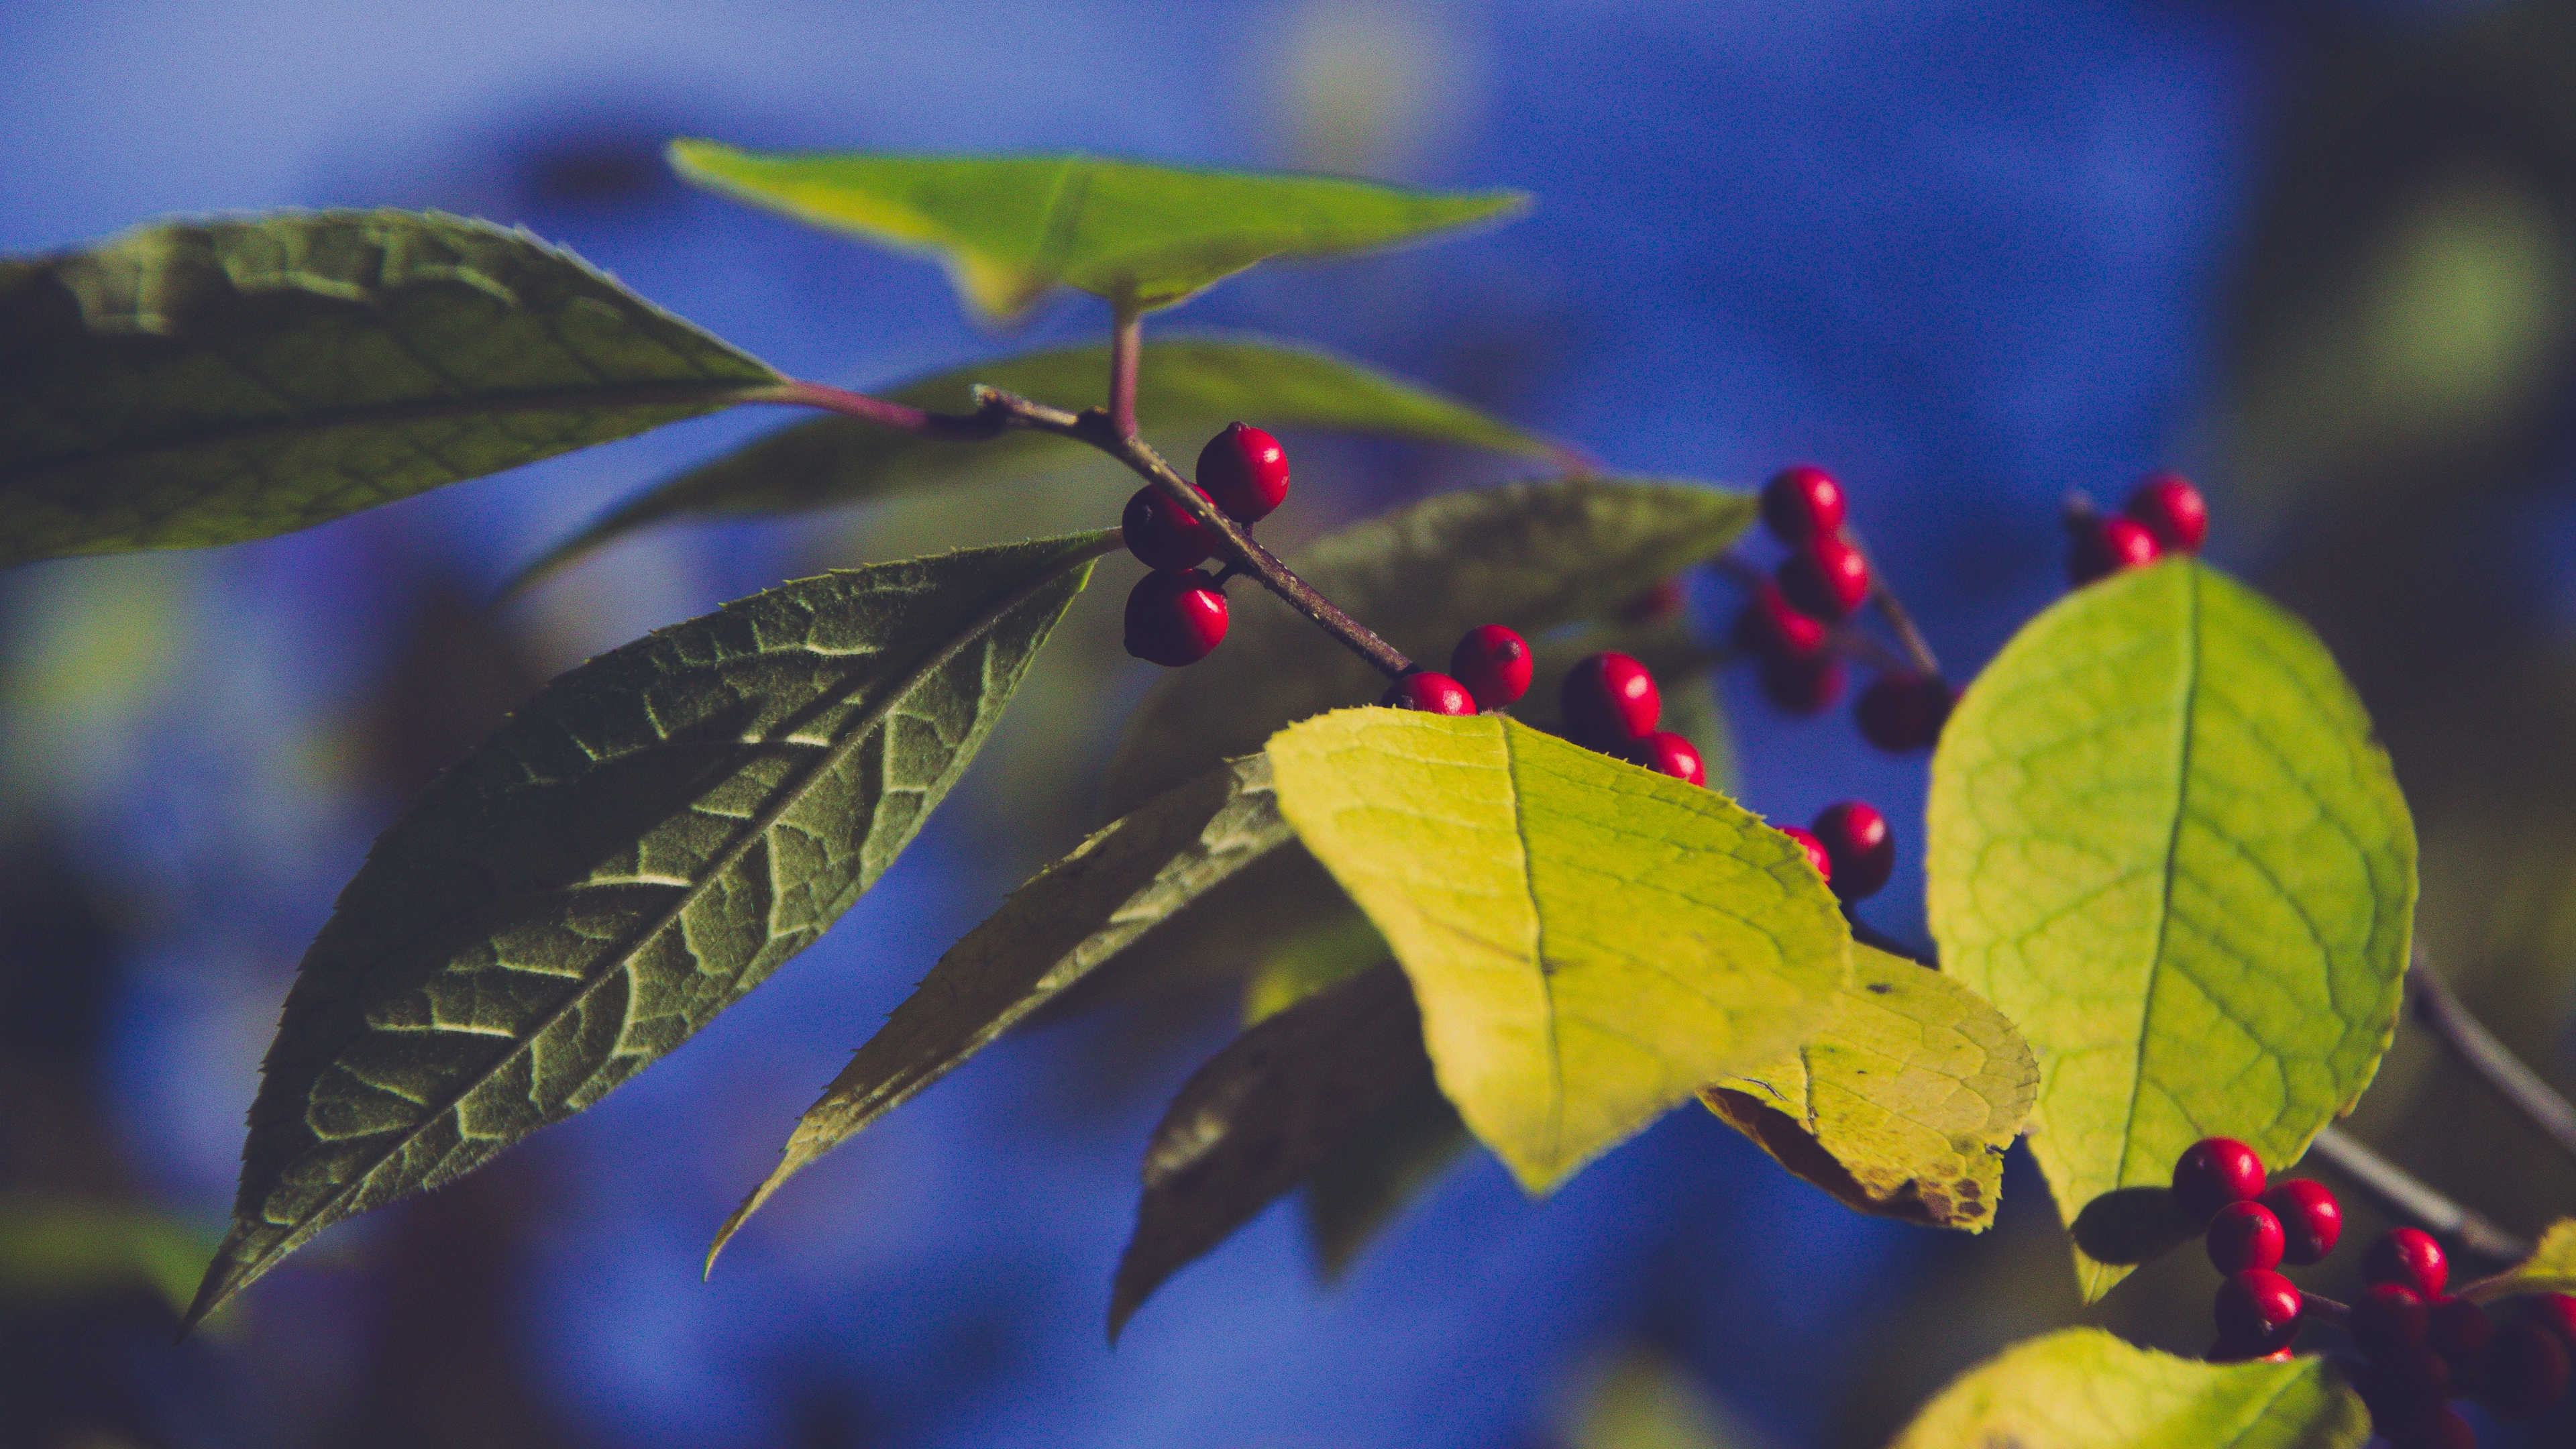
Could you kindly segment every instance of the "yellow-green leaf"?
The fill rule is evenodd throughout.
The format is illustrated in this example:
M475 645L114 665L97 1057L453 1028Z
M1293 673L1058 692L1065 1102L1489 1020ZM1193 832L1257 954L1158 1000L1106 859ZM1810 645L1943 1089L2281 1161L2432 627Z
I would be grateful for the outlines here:
M2507 1270L2457 1289L2458 1296L2484 1302L2515 1295L2554 1293L2576 1293L2576 1219L2560 1219L2546 1230L2531 1257Z
M2416 848L2408 811L2360 704L2321 644L2297 621L2195 560L2172 560L2079 590L2029 623L1967 691L1934 756L1929 812L1928 907L1945 968L2012 1019L2040 1059L2041 1087L2030 1130L2032 1147L2069 1224L2105 1194L2162 1187L2183 1147L2214 1133L2248 1141L2276 1171L2297 1161L2318 1130L2352 1105L2373 1076L2398 1014L2416 894ZM2089 1302L2130 1270L2078 1250L2078 1269Z
M1541 1193L1708 1082L1789 1049L1823 1020L1849 972L1850 938L1832 897L1792 842L1721 795L1597 754L1500 717L1439 717L1405 710L1340 710L1282 731L1270 743L1282 813L1385 936L1414 984L1439 1082L1472 1130L1508 1163L1528 1191Z
M754 153L707 140L678 140L668 150L677 172L698 185L830 230L937 257L975 310L990 322L1014 320L1056 286L1068 286L1144 310L1168 306L1265 258L1326 256L1374 249L1517 212L1528 200L1517 192L1435 193L1330 177L1202 171L1076 155L1004 157Z
M2358 1449L2370 1436L2369 1413L2322 1358L2219 1365L2136 1348L2099 1329L2069 1329L2018 1345L1950 1383L1895 1442L1893 1449L2263 1449Z
M1759 1144L1787 1169L1859 1211L1978 1233L1991 1225L2000 1190L2002 1159L2035 1099L2039 1072L2029 1048L2001 1013L1970 990L1935 971L1856 942L1851 984L1838 994L1825 1025L1791 1055L1713 1084L1700 1094L1712 1111Z

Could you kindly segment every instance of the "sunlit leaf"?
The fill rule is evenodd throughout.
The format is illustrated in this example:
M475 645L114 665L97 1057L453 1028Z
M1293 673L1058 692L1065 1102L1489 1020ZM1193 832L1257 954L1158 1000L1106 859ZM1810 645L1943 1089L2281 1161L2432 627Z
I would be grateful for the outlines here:
M328 1224L466 1172L535 1128L582 1110L681 1042L815 939L891 865L975 755L1035 654L1117 534L1110 531L958 552L801 580L656 633L561 675L436 783L378 840L303 961L254 1105L234 1223L197 1296L192 1322Z
M601 272L523 232L444 215L382 211L284 215L257 220L143 226L83 252L0 264L0 564L72 554L220 544L284 533L470 478L719 409L780 380L767 366L640 299Z
M1721 1118L1761 1145L1786 1168L1858 1211L1981 1233L1991 1224L1999 1196L2004 1153L2020 1129L2037 1092L2038 1068L2028 1047L2001 1013L1954 980L1910 961L1855 943L1852 983L1836 996L1831 1016L1796 1052L1702 1089L1702 1100Z
M743 1222L793 1175L942 1076L1180 908L1293 838L1278 813L1267 759L1254 754L1166 794L1095 834L1015 891L1001 909L954 945L800 1119L777 1167L725 1223L710 1250L709 1263Z
M1012 321L1058 285L1145 309L1169 306L1224 277L1270 257L1327 256L1379 248L1517 212L1528 200L1516 192L1434 193L1331 177L1201 171L1076 155L1004 157L754 153L706 140L679 140L668 151L681 176L699 185L817 226L937 257L975 310L989 321Z
M2505 1271L2458 1288L2456 1295L2483 1303L2517 1294L2576 1293L2576 1219L2560 1219L2546 1230L2531 1257Z
M2030 1131L2032 1148L2069 1223L2105 1193L2163 1186L2184 1146L2215 1133L2248 1141L2276 1171L2297 1161L2314 1135L2367 1087L2396 1023L2416 893L2415 839L2406 806L2358 701L2312 633L2249 591L2196 562L2178 559L2080 589L2027 625L1968 691L1935 753L1929 810L1928 905L1944 968L2013 1020L2038 1055L2043 1079ZM2127 1272L2076 1250L2088 1301Z
M2321 1357L2305 1356L2286 1362L2212 1364L2140 1349L2100 1330L2078 1327L2026 1342L1954 1379L1898 1439L1892 1449L2309 1449L2358 1449L2371 1434L2367 1409Z
M1370 709L1338 712L1285 729L1270 744L1283 814L1386 937L1415 986L1440 1083L1474 1133L1507 1162L1528 1190L1541 1193L1708 1082L1774 1057L1821 1024L1849 973L1850 937L1833 898L1790 840L1719 794L1599 755L1503 718Z

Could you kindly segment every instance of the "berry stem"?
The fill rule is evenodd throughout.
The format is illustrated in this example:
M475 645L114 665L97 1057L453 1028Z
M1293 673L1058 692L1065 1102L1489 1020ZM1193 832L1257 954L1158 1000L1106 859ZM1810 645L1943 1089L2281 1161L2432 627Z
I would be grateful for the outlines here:
M2571 1156L2576 1156L2576 1109L2470 1014L2419 944L2407 973L2416 1017L2476 1073Z
M944 440L969 441L991 439L1015 425L1007 410L996 406L988 399L979 398L979 406L969 414L941 414L847 390L807 381L795 381L749 390L737 396L740 402L806 406L835 412L922 436Z
M1871 560L1872 600L1897 637L1902 648L1918 673L1927 677L1938 678L1941 672L1938 661L1894 591L1888 585L1876 562Z
M1134 439L1138 433L1136 398L1141 350L1141 312L1131 296L1122 296L1113 304L1114 318L1110 354L1110 372L1107 409L1112 433L1121 440Z
M2509 1264L2529 1257L2533 1245L2495 1225L2485 1217L2457 1203L2338 1128L2329 1126L2321 1131L2313 1142L2316 1152L2397 1213L2437 1235L2453 1239L2463 1250Z

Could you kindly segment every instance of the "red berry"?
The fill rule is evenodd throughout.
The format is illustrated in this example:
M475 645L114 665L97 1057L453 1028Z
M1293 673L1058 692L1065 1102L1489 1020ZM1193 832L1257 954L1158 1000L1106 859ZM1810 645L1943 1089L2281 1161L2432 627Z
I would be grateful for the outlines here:
M1188 570L1215 552L1218 536L1158 489L1150 486L1139 490L1128 502L1121 518L1125 545L1134 556L1152 568L1164 570Z
M1660 694L1648 668L1628 654L1607 652L1588 656L1571 670L1561 686L1560 702L1563 718L1573 739L1587 746L1614 753L1655 730L1660 718Z
M1679 614L1685 600L1680 580L1667 578L1621 604L1615 613L1622 621L1634 623L1651 623L1671 619Z
M1525 694L1531 682L1534 662L1532 652L1520 634L1504 626L1488 624L1467 632L1452 651L1450 675L1466 686L1482 709L1497 709L1515 702Z
M2370 1247L2362 1269L2365 1282L2398 1284L2410 1288L2429 1299L2438 1298L2447 1281L2447 1260L2440 1244L2429 1235L2415 1228L2398 1228L2385 1234Z
M2372 1362L2399 1360L2409 1350L2425 1348L2429 1332L2429 1310L2421 1295L2399 1284L2379 1284L2371 1286L2353 1306L2350 1330L2357 1346Z
M1840 534L1823 534L1809 540L1780 565L1775 576L1786 598L1799 610L1822 619L1839 620L1847 617L1867 599L1872 581L1867 563L1859 550Z
M2194 1144L2179 1155L2171 1182L2176 1206L2190 1223L2204 1226L2230 1203L2255 1199L2265 1190L2265 1172L2260 1159L2249 1146L2233 1139L2208 1138Z
M1866 803L1848 800L1827 808L1810 825L1833 863L1828 878L1837 896L1847 902L1867 898L1884 886L1891 875L1895 856L1895 843L1890 828L1881 813Z
M1387 707L1417 710L1436 714L1458 716L1478 713L1475 698L1459 681L1447 675L1417 670L1396 681L1381 698L1380 704Z
M2391 1449L2478 1449L2474 1431L2457 1412L2446 1405L2430 1408L2383 1430Z
M2284 1260L2292 1265L2305 1266L2319 1263L2330 1253L2339 1238L2343 1218L2338 1200L2323 1184L2308 1179L2292 1179L2272 1185L2260 1199L2280 1221L2285 1235Z
M1739 647L1767 659L1809 659L1821 653L1826 646L1827 630L1821 621L1793 607L1776 584L1766 579L1748 603L1736 622L1735 637Z
M2576 1357L2576 1296L2565 1294L2546 1294L2535 1297L2532 1302L2533 1318L2536 1323L2556 1336L2569 1351L2572 1357Z
M2212 1306L2222 1341L2234 1344L2265 1343L2299 1320L2303 1299L2297 1286L2275 1271L2256 1269L2234 1273L2220 1286Z
M1762 493L1761 508L1766 525L1784 543L1796 545L1820 536L1832 536L1842 528L1846 514L1846 501L1842 487L1834 477L1818 467L1801 464L1780 471L1767 482Z
M1841 659L1821 656L1803 659L1773 658L1763 661L1760 676L1765 695L1784 712L1800 716L1814 715L1833 704L1845 688L1846 672Z
M2455 1382L2473 1379L2497 1330L2482 1306L2465 1299L2453 1297L2436 1300L2428 1306L2428 1344L2452 1366Z
M1822 843L1811 831L1795 826L1774 827L1793 840L1801 849L1818 874L1829 882L1832 874L1832 860Z
M2138 522L2122 516L2082 523L2068 558L2070 578L2079 587L2123 570L2153 562L2162 551L2154 535Z
M1273 436L1262 430L1235 421L1206 444L1196 464L1195 478L1198 485L1221 509L1247 525L1265 517L1280 505L1288 492L1290 473L1283 449Z
M1958 697L1958 692L1937 676L1909 673L1882 674L1860 695L1854 714L1863 737L1880 749L1899 754L1934 744Z
M2276 1269L2283 1258L2284 1228L2271 1210L2259 1202L2243 1201L2228 1204L2210 1221L2204 1243L2212 1263L2223 1273Z
M2124 508L2126 515L2146 528L2156 539L2163 552L2197 552L2205 540L2208 528L2207 504L2198 490L2181 474L2169 471L2150 475L2131 494Z
M2535 1417L2556 1404L2567 1387L2570 1365L2566 1349L2550 1332L2525 1322L2499 1332L2488 1346L2479 1375L2479 1400L2499 1418L2510 1421Z
M2215 1341L2205 1356L2207 1361L2215 1363L2234 1363L2258 1361L2288 1362L2294 1358L2294 1347L2298 1334L2297 1325L2293 1324L2265 1340L2248 1344L2240 1344L2223 1337Z
M1206 657L1224 638L1228 623L1228 600L1203 570L1149 572L1131 591L1125 610L1125 648L1130 655L1169 667L1185 666Z
M1704 785L1706 778L1704 763L1697 748L1681 735L1667 731L1657 731L1634 743L1628 755L1633 762L1693 785Z

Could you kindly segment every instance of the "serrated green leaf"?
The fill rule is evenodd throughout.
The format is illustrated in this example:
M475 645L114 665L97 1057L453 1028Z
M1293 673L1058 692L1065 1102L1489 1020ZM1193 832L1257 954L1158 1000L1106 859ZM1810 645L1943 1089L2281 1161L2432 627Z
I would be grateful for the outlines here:
M433 488L717 410L781 380L768 366L647 303L586 263L523 232L438 214L379 211L287 215L256 220L143 226L83 252L0 264L0 564L75 554L220 544L290 532Z
M1427 667L1443 667L1462 633L1484 623L1501 623L1529 635L1612 612L1642 588L1722 551L1750 523L1756 507L1749 495L1692 484L1581 478L1507 485L1439 496L1344 529L1295 552L1286 562L1327 597ZM1161 680L1130 721L1110 769L1106 793L1112 810L1122 810L1223 758L1258 748L1273 730L1334 707L1375 701L1385 680L1305 619L1263 592L1237 587L1228 639L1209 659ZM1558 681L1542 678L1532 691L1554 691Z
M742 1223L793 1175L933 1082L1174 913L1293 839L1277 810L1267 758L1255 755L1231 762L1098 831L1014 892L1001 909L954 945L798 1121L778 1165L723 1225L709 1251L708 1265Z
M2287 1362L2211 1364L2140 1349L2100 1330L2079 1327L2025 1342L1959 1377L1928 1405L1896 1442L1892 1449L2318 1449L2358 1449L2370 1436L2369 1414L2324 1359L2306 1355Z
M1387 962L1315 993L1256 1025L1194 1073L1178 1092L1148 1143L1137 1224L1116 1273L1109 1316L1110 1338L1171 1273L1209 1250L1296 1184L1334 1148L1430 1074L1422 1045L1422 1023L1403 972Z
M1990 1227L1999 1198L2003 1157L2036 1097L2039 1070L2029 1048L1998 1010L1952 979L1912 962L1855 942L1852 983L1839 993L1824 1026L1791 1054L1702 1089L1702 1101L1792 1172L1860 1212L1976 1232Z
M2501 1273L2482 1279L2459 1288L2456 1295L2483 1303L2521 1294L2576 1293L2576 1219L2562 1219L2552 1224L2545 1232L2530 1258Z
M825 416L788 426L654 487L610 512L525 571L522 584L637 529L672 518L785 514L887 498L924 490L1004 483L1052 473L1101 456L1086 444L1049 434L1018 430L974 443L922 437L844 416ZM1473 447L1524 457L1563 459L1563 450L1472 409L1322 352L1250 339L1200 337L1150 341L1139 356L1138 413L1149 432L1211 432L1234 418L1256 421L1267 427L1311 427ZM936 414L970 412L976 383L1075 410L1104 403L1108 371L1106 346L1051 351L975 364L902 384L889 397Z
M889 867L975 755L1040 646L1117 536L1114 530L960 552L800 580L651 635L561 675L436 783L378 840L301 964L254 1106L234 1222L190 1309L192 1322L328 1224L462 1174L538 1127L582 1110L677 1045L815 939Z
M2031 621L1969 689L1935 753L1929 809L1928 907L1945 969L2004 1011L2037 1052L2043 1078L2029 1136L2068 1223L2106 1193L2164 1186L2183 1147L2214 1133L2248 1141L2276 1171L2296 1162L2320 1128L2352 1105L2373 1075L2399 1012L2416 892L2415 840L2405 803L2359 703L2321 644L2297 621L2195 560L2172 560L2079 590ZM2130 1269L2089 1257L2076 1249L2088 1302Z
M939 258L966 300L989 322L1014 321L1056 286L1069 286L1143 311L1175 304L1224 277L1272 257L1320 257L1375 249L1514 213L1528 204L1517 192L1435 193L1322 176L1202 171L1076 155L1005 157L755 153L706 140L678 140L668 148L674 169L693 183L820 227Z
M1383 933L1414 984L1439 1082L1466 1122L1534 1194L1545 1191L1706 1083L1787 1050L1822 1022L1849 971L1850 937L1833 898L1791 841L1721 795L1581 748L1504 718L1371 709L1340 711L1281 731L1270 744L1283 815Z

